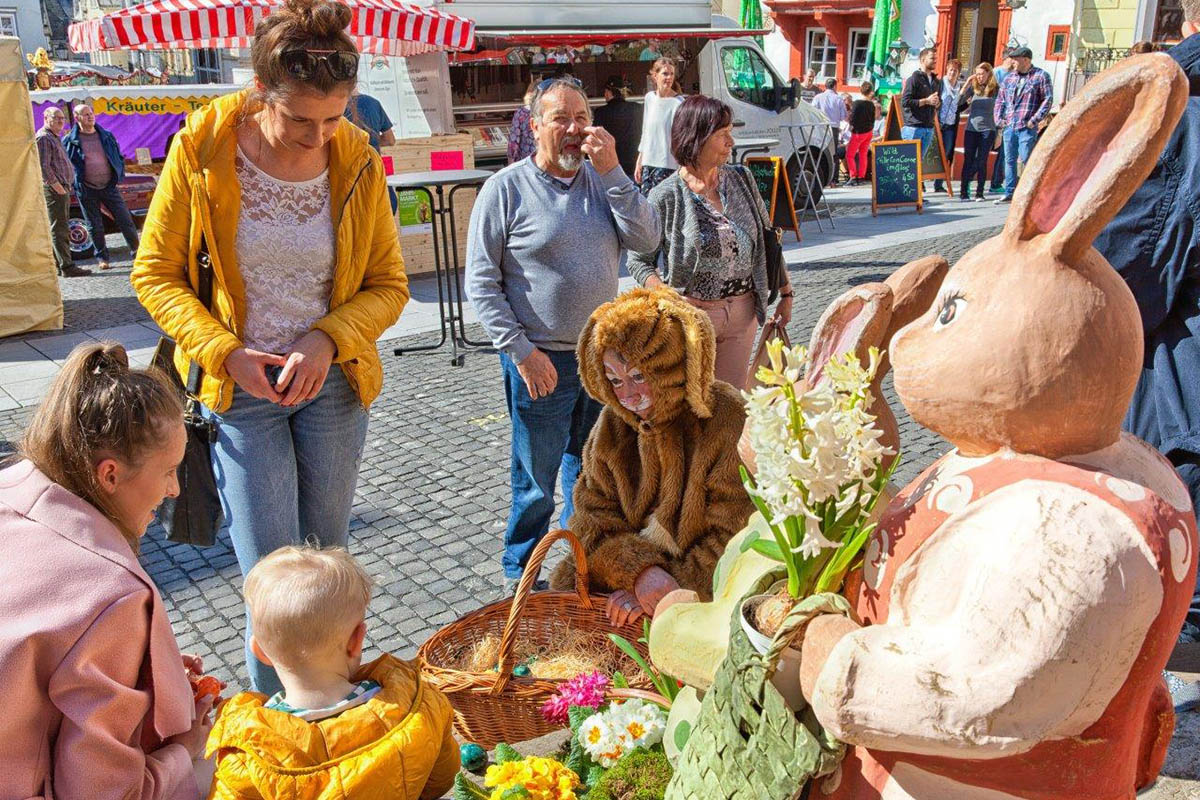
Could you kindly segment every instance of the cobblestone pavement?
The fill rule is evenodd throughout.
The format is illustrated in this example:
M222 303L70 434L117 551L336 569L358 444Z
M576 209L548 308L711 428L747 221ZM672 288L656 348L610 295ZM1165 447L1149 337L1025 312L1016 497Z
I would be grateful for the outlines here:
M509 423L504 408L498 358L486 353L470 353L463 368L449 367L444 354L392 356L390 347L430 339L426 335L391 341L384 347L385 389L373 408L352 518L350 548L378 583L368 622L368 649L389 651L408 658L433 631L497 596L502 533L508 506ZM182 650L203 656L208 669L237 688L248 684L243 664L241 579L227 535L213 548L199 549L166 543L156 527L142 543L142 561L160 588ZM811 262L792 270L797 296L795 317L789 328L795 342L806 342L815 322L830 301L851 285L880 280L909 260L939 252L952 262L996 228L929 239L924 242L856 254L848 259ZM118 261L112 274L63 281L68 331L146 321L130 291L124 263ZM896 481L905 484L949 445L915 423L902 410L887 384L885 390L897 413L904 453ZM1200 778L1194 754L1200 742L1200 726L1195 713L1182 720L1167 774ZM0 455L11 451L33 409L26 408L0 413ZM1169 797L1190 797L1190 782L1183 789Z

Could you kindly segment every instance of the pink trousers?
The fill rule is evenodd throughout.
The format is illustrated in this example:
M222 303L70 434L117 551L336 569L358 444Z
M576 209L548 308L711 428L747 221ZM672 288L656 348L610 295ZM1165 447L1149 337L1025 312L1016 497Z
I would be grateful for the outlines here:
M748 292L737 296L714 301L702 300L686 296L688 302L707 313L713 325L716 338L716 358L715 371L717 379L729 383L739 390L745 390L750 360L758 328L754 292Z

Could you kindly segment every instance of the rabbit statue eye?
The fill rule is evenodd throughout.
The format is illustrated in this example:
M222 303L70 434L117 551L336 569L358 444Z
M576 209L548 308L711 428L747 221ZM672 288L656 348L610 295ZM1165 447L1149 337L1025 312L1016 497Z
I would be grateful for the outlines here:
M947 296L940 307L938 315L934 325L935 330L943 328L953 323L966 308L967 302L961 293L956 292Z

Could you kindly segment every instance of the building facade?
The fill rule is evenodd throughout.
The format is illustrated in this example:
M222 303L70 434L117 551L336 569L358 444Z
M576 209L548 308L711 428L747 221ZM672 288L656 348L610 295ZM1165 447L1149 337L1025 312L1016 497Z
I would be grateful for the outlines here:
M901 7L901 34L910 51L902 73L914 71L920 50L928 46L937 46L939 73L950 59L957 58L969 69L981 62L997 63L1006 47L1022 44L1033 49L1036 63L1051 73L1057 87L1065 85L1069 63L1072 25L1078 0L903 0ZM780 32L791 46L790 75L799 77L811 68L820 79L835 78L841 91L853 91L862 80L875 5L874 0L764 0Z
M19 38L22 54L32 54L39 48L45 48L50 51L50 44L47 37L40 0L0 0L0 36L9 36ZM26 63L26 69L30 66Z

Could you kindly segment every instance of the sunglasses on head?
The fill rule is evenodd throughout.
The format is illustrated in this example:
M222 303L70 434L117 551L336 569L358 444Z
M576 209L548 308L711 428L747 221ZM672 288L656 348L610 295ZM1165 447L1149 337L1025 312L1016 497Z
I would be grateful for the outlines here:
M545 91L557 82L566 82L578 88L582 88L582 81L577 78L570 76L555 77L548 78L540 82L537 86L538 91Z
M341 81L350 80L357 75L359 59L359 54L351 51L337 50L316 50L295 49L284 51L280 57L280 62L289 75L301 81L308 81L314 77L319 65L323 64L334 80Z

